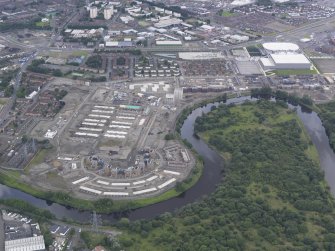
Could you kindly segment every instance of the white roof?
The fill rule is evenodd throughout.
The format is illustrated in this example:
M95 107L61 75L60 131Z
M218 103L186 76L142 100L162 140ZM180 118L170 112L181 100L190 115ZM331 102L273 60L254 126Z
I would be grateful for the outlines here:
M159 40L155 42L157 43L155 44L160 45L182 45L182 42L180 40L176 41L172 40Z
M291 43L279 42L270 42L268 43L264 43L263 46L266 50L275 51L295 51L299 50L299 46L295 44Z
M201 28L207 30L211 30L215 28L215 27L208 25L202 25Z
M255 0L235 0L230 4L236 6L241 6L250 4L255 2Z
M305 55L301 54L272 54L270 55L273 60L275 64L310 64L310 62Z
M274 65L272 61L268 58L261 58L260 60L262 64L266 67L273 67Z
M106 44L107 48L108 46L113 47L118 46L119 42L118 44L118 41L107 41Z
M33 92L29 94L29 95L24 98L28 99L31 99L39 93L37 91L33 91Z
M183 22L181 19L175 18L170 18L172 19L160 20L158 23L154 24L155 27L160 28L169 27L167 26L175 25L179 24Z
M178 57L185 60L206 60L213 59L224 58L224 55L220 52L179 52Z
M38 236L34 237L31 237L13 240L5 241L5 250L8 251L26 251L41 250L45 250L45 247L44 240L43 236Z

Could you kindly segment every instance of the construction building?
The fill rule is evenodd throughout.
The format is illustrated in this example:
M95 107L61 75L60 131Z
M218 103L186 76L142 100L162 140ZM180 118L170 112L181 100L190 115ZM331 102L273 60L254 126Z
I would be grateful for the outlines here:
M104 19L107 20L111 19L111 18L113 14L113 10L114 12L113 6L109 7L106 7L104 10Z
M91 6L89 10L90 12L90 18L92 18L93 19L97 17L98 13L98 8L96 6L92 6L92 8Z

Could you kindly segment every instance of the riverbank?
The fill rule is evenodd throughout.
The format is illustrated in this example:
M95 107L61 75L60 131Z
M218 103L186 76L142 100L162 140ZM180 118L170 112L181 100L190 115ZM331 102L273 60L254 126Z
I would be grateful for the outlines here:
M323 123L327 134L329 138L329 143L333 150L335 151L335 101L327 103L318 105L317 104L318 111L319 109L318 113Z

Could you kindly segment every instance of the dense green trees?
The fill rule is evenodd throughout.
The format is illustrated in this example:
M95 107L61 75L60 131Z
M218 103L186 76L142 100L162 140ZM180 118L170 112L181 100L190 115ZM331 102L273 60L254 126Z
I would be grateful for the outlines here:
M116 60L116 64L119 66L124 66L126 63L126 59L123 57L118 57Z
M37 17L30 20L26 20L25 22L17 22L11 23L7 22L3 23L0 24L0 32L12 31L15 30L24 29L41 30L41 29L45 30L49 30L52 28L48 25L49 26L40 26L36 25L36 22L38 22L42 19L39 17Z
M309 153L317 150L309 142L308 137L298 123L298 119L294 112L286 108L281 102L260 101L256 103L248 102L239 106L233 106L221 105L208 114L196 120L196 129L198 134L218 150L225 157L226 161L224 168L225 174L224 180L213 194L196 202L179 209L173 214L167 213L149 221L144 220L130 223L129 227L122 227L129 231L126 237L130 239L127 250L281 250L333 250L334 246L335 229L334 202L326 186L317 161Z
M101 245L111 251L116 251L123 250L120 248L120 244L116 240L109 236L104 235L100 233L92 233L84 231L80 233L81 240L82 239L83 240L87 248L89 248L91 250L95 247L99 245ZM85 248L84 246L77 250L84 250ZM127 244L126 242L122 244ZM122 242L124 238L122 238Z
M269 98L273 97L278 100L282 100L283 101L288 102L293 105L299 105L305 108L311 108L313 104L312 100L309 96L305 95L301 98L294 94L289 94L286 92L279 90L274 91L269 87L265 87L257 89L252 89L251 92L251 97L260 98L271 99Z
M31 64L27 67L27 71L28 70L32 72L43 74L51 74L56 77L62 77L63 75L63 73L58 69L51 69L41 66L41 65L46 63L44 59L34 59Z
M4 91L5 92L5 96L8 97L12 95L13 91L13 87L14 86L10 85L11 80L16 76L17 72L17 70L9 70L11 71L2 72L4 73L0 74L0 91Z
M317 113L322 121L324 127L329 138L329 142L333 150L335 150L335 101L334 101L327 103L318 105L318 108L320 108L320 112Z
M62 99L66 96L68 92L65 90L64 89L60 90L57 88L53 91L53 93L57 101L61 100Z
M102 57L99 55L95 55L91 56L87 59L86 64L89 67L93 68L98 69L102 67Z
M55 216L49 211L44 209L40 209L24 201L16 199L0 199L0 204L7 206L11 208L15 208L16 211L20 213L33 216L35 219L40 220L48 220L55 219Z

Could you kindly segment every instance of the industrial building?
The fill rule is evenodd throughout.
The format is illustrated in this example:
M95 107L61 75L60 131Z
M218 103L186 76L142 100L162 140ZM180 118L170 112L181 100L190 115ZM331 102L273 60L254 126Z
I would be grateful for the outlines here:
M271 70L275 70L292 69L296 70L311 69L312 65L310 61L300 50L299 46L295 44L291 43L263 43L263 47L267 53L267 57L260 58L259 62L264 71Z
M106 41L105 46L108 47L117 47L122 48L129 47L133 47L134 45L132 41Z
M3 230L2 234L4 234L4 242L0 243L0 250L11 251L44 251L45 247L44 238L41 232L39 224L32 222L32 220L25 216L21 215L17 213L9 212L5 210L1 210L2 215L1 215L3 223Z
M271 54L266 58L261 58L259 62L264 70L283 69L310 69L312 65L311 63L305 55L301 54L296 54L290 53L288 54Z
M175 18L171 18L167 19L161 19L160 21L153 25L157 28L166 28L172 26L181 24L183 21L181 19Z
M44 239L42 235L38 236L37 236L19 239L13 240L5 241L5 251L40 251L45 250L45 248Z

